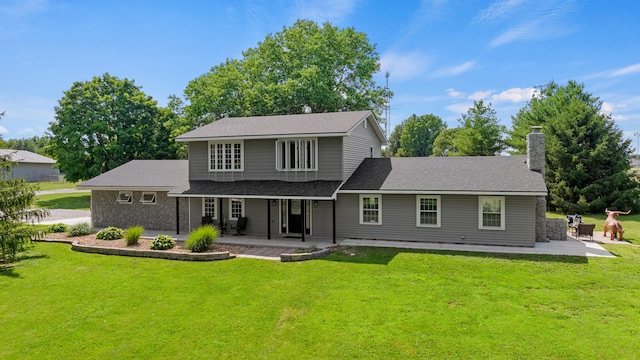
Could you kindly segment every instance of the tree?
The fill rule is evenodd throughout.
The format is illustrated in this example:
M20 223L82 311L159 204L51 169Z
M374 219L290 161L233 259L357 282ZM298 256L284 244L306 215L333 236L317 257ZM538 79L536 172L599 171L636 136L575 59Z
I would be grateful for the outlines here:
M167 110L160 109L152 98L144 94L132 80L125 79L121 80L106 73L100 77L94 77L91 81L75 82L59 101L59 105L55 107L55 121L50 123L51 141L51 151L55 156L59 166L68 181L85 180L105 172L134 159L160 159L175 158L175 148L170 140L169 131L164 125L170 115Z
M606 208L622 210L631 209L638 210L639 184L630 174L630 165L628 158L632 150L630 140L624 140L622 131L616 126L610 115L601 113L602 101L584 90L584 85L570 80L566 86L561 86L552 81L539 89L539 93L530 100L512 119L513 126L509 133L508 142L514 153L525 153L525 137L531 126L541 125L545 134L546 150L546 167L545 180L549 190L548 205L550 210L566 213L602 213Z
M449 128L447 129L443 129L435 140L433 146L433 152L432 156L436 156L440 157L445 156L455 156L458 152L456 146L455 148L454 140L461 128Z
M400 137L400 146L395 153L396 156L405 157L423 157L432 155L433 151L433 143L442 130L446 129L446 124L438 117L432 114L418 116L413 114L403 122L402 131Z
M404 129L405 121L402 121L401 123L395 126L389 137L388 145L385 151L385 157L394 157L400 148L400 140L402 133Z
M37 136L34 136L30 138L13 139L9 139L6 143L6 148L11 149L20 150L24 150L43 155L48 156L50 137L45 135L41 137Z
M325 22L321 27L314 22L300 19L294 25L266 38L255 47L243 52L243 58L239 60L230 59L214 67L207 73L189 82L184 93L189 103L185 108L186 121L191 129L224 117L311 113L353 110L382 109L390 92L376 85L371 77L380 69L378 54L364 33L357 32L352 28L340 29Z
M48 211L41 209L31 209L31 205L37 189L37 185L31 185L23 178L8 178L11 168L11 163L4 157L0 155L0 263L8 263L14 261L18 253L26 250L29 246L31 242L31 236L35 233L35 228L22 222L25 219L40 219L49 214ZM0 118L5 114L2 111Z
M453 146L456 150L455 154L450 155L467 156L495 156L505 149L505 145L501 135L506 132L506 128L498 123L495 110L492 109L490 102L486 107L482 100L474 101L473 106L464 114L458 120L461 126L459 130L455 132L455 136L453 139Z

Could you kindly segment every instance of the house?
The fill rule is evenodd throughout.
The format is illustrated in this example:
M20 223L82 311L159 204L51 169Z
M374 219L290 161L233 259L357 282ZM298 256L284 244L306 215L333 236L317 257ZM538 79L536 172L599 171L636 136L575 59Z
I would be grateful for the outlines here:
M56 161L52 159L26 150L0 149L0 156L5 158L12 163L11 169L6 177L11 178L25 178L31 182L59 181L59 169L52 168Z
M264 237L266 241L275 236L304 237L384 239L431 242L524 246L534 246L536 240L545 241L544 201L547 191L543 178L544 158L544 135L537 131L532 135L530 155L524 156L422 158L381 158L381 147L387 143L373 113L369 111L232 118L224 118L180 136L175 140L188 143L188 160L139 160L128 163L78 185L92 191L92 220L97 227L140 225L150 229L181 232L196 228L207 218L226 228L242 218L248 218L246 233Z

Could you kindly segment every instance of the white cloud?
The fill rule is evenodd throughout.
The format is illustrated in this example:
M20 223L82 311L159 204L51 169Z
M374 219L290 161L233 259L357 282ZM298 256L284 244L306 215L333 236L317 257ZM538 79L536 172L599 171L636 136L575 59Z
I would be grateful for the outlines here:
M525 102L530 100L538 91L534 88L511 88L498 94L491 96L491 99L497 102L504 101L509 101L514 103L521 102Z
M456 104L452 104L445 107L446 109L457 114L462 114L467 113L468 109L472 107L474 103L454 103Z
M487 98L492 94L492 91L476 91L467 97L467 99L474 100L479 100Z
M604 102L603 100L601 107L601 113L608 114L609 114L613 113L615 108L614 104L608 102Z
M294 7L293 18L298 19L307 19L322 23L328 21L332 23L339 23L354 12L357 4L357 0L297 0Z
M493 3L488 7L482 10L476 17L474 21L483 23L486 22L490 22L502 20L506 18L517 10L518 5L523 4L523 0L504 0L500 1L497 1Z
M7 135L9 132L6 128L1 125L0 126L0 135Z
M472 69L475 65L475 61L469 61L462 64L443 68L436 70L433 75L437 77L452 76L456 76Z
M424 73L430 62L429 57L418 51L408 53L403 54L392 52L388 52L382 55L380 60L381 66L381 72L385 73L387 70L390 74L390 79L401 81L414 78Z
M452 88L449 88L445 90L449 96L456 98L459 98L464 96L464 93L457 91L456 90Z
M633 74L638 73L640 72L640 63L639 63L632 65L612 71L610 75L608 76L612 77L615 77Z

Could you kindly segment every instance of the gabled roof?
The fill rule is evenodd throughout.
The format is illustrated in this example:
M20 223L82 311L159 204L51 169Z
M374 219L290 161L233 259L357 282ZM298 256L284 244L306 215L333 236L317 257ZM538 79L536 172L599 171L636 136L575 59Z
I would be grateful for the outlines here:
M540 196L548 194L542 174L527 169L526 156L480 156L478 157L426 157L404 158L371 158L365 159L343 186L339 192L421 193L442 194L494 194L533 195Z
M51 164L55 164L56 160L28 151L24 150L4 149L0 149L0 156L7 157L9 161L19 163L32 163Z
M317 136L344 136L364 120L369 122L382 143L387 144L384 135L372 111L347 111L345 112L319 113L286 115L225 118L218 120L177 137L176 141L188 142L193 141L239 139L286 137Z
M155 189L161 191L167 191L180 186L188 186L188 160L133 160L77 185L78 188L92 189L97 190L116 190Z

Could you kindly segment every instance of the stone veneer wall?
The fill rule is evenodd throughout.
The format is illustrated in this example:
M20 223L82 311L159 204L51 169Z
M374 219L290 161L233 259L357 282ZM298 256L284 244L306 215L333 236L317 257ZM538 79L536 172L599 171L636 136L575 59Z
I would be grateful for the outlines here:
M133 191L133 200L131 204L121 204L116 201L119 191L110 191L92 190L91 208L93 227L103 227L114 226L122 228L138 225L142 226L147 230L176 231L176 202L175 198L167 196L167 192L156 192L156 205L140 203L140 199L142 195L142 191ZM188 204L187 199L180 199L180 231L185 233L189 231L188 226Z
M554 240L567 241L567 221L563 219L546 219L546 233L549 240Z
M540 132L542 126L533 126L531 129L531 133L527 135L526 139L527 153L527 165L530 170L540 173L544 180L545 170L545 139L544 134ZM549 237L546 234L547 229L546 220L546 199L543 195L536 198L535 224L536 222L535 238L536 242L546 242Z

